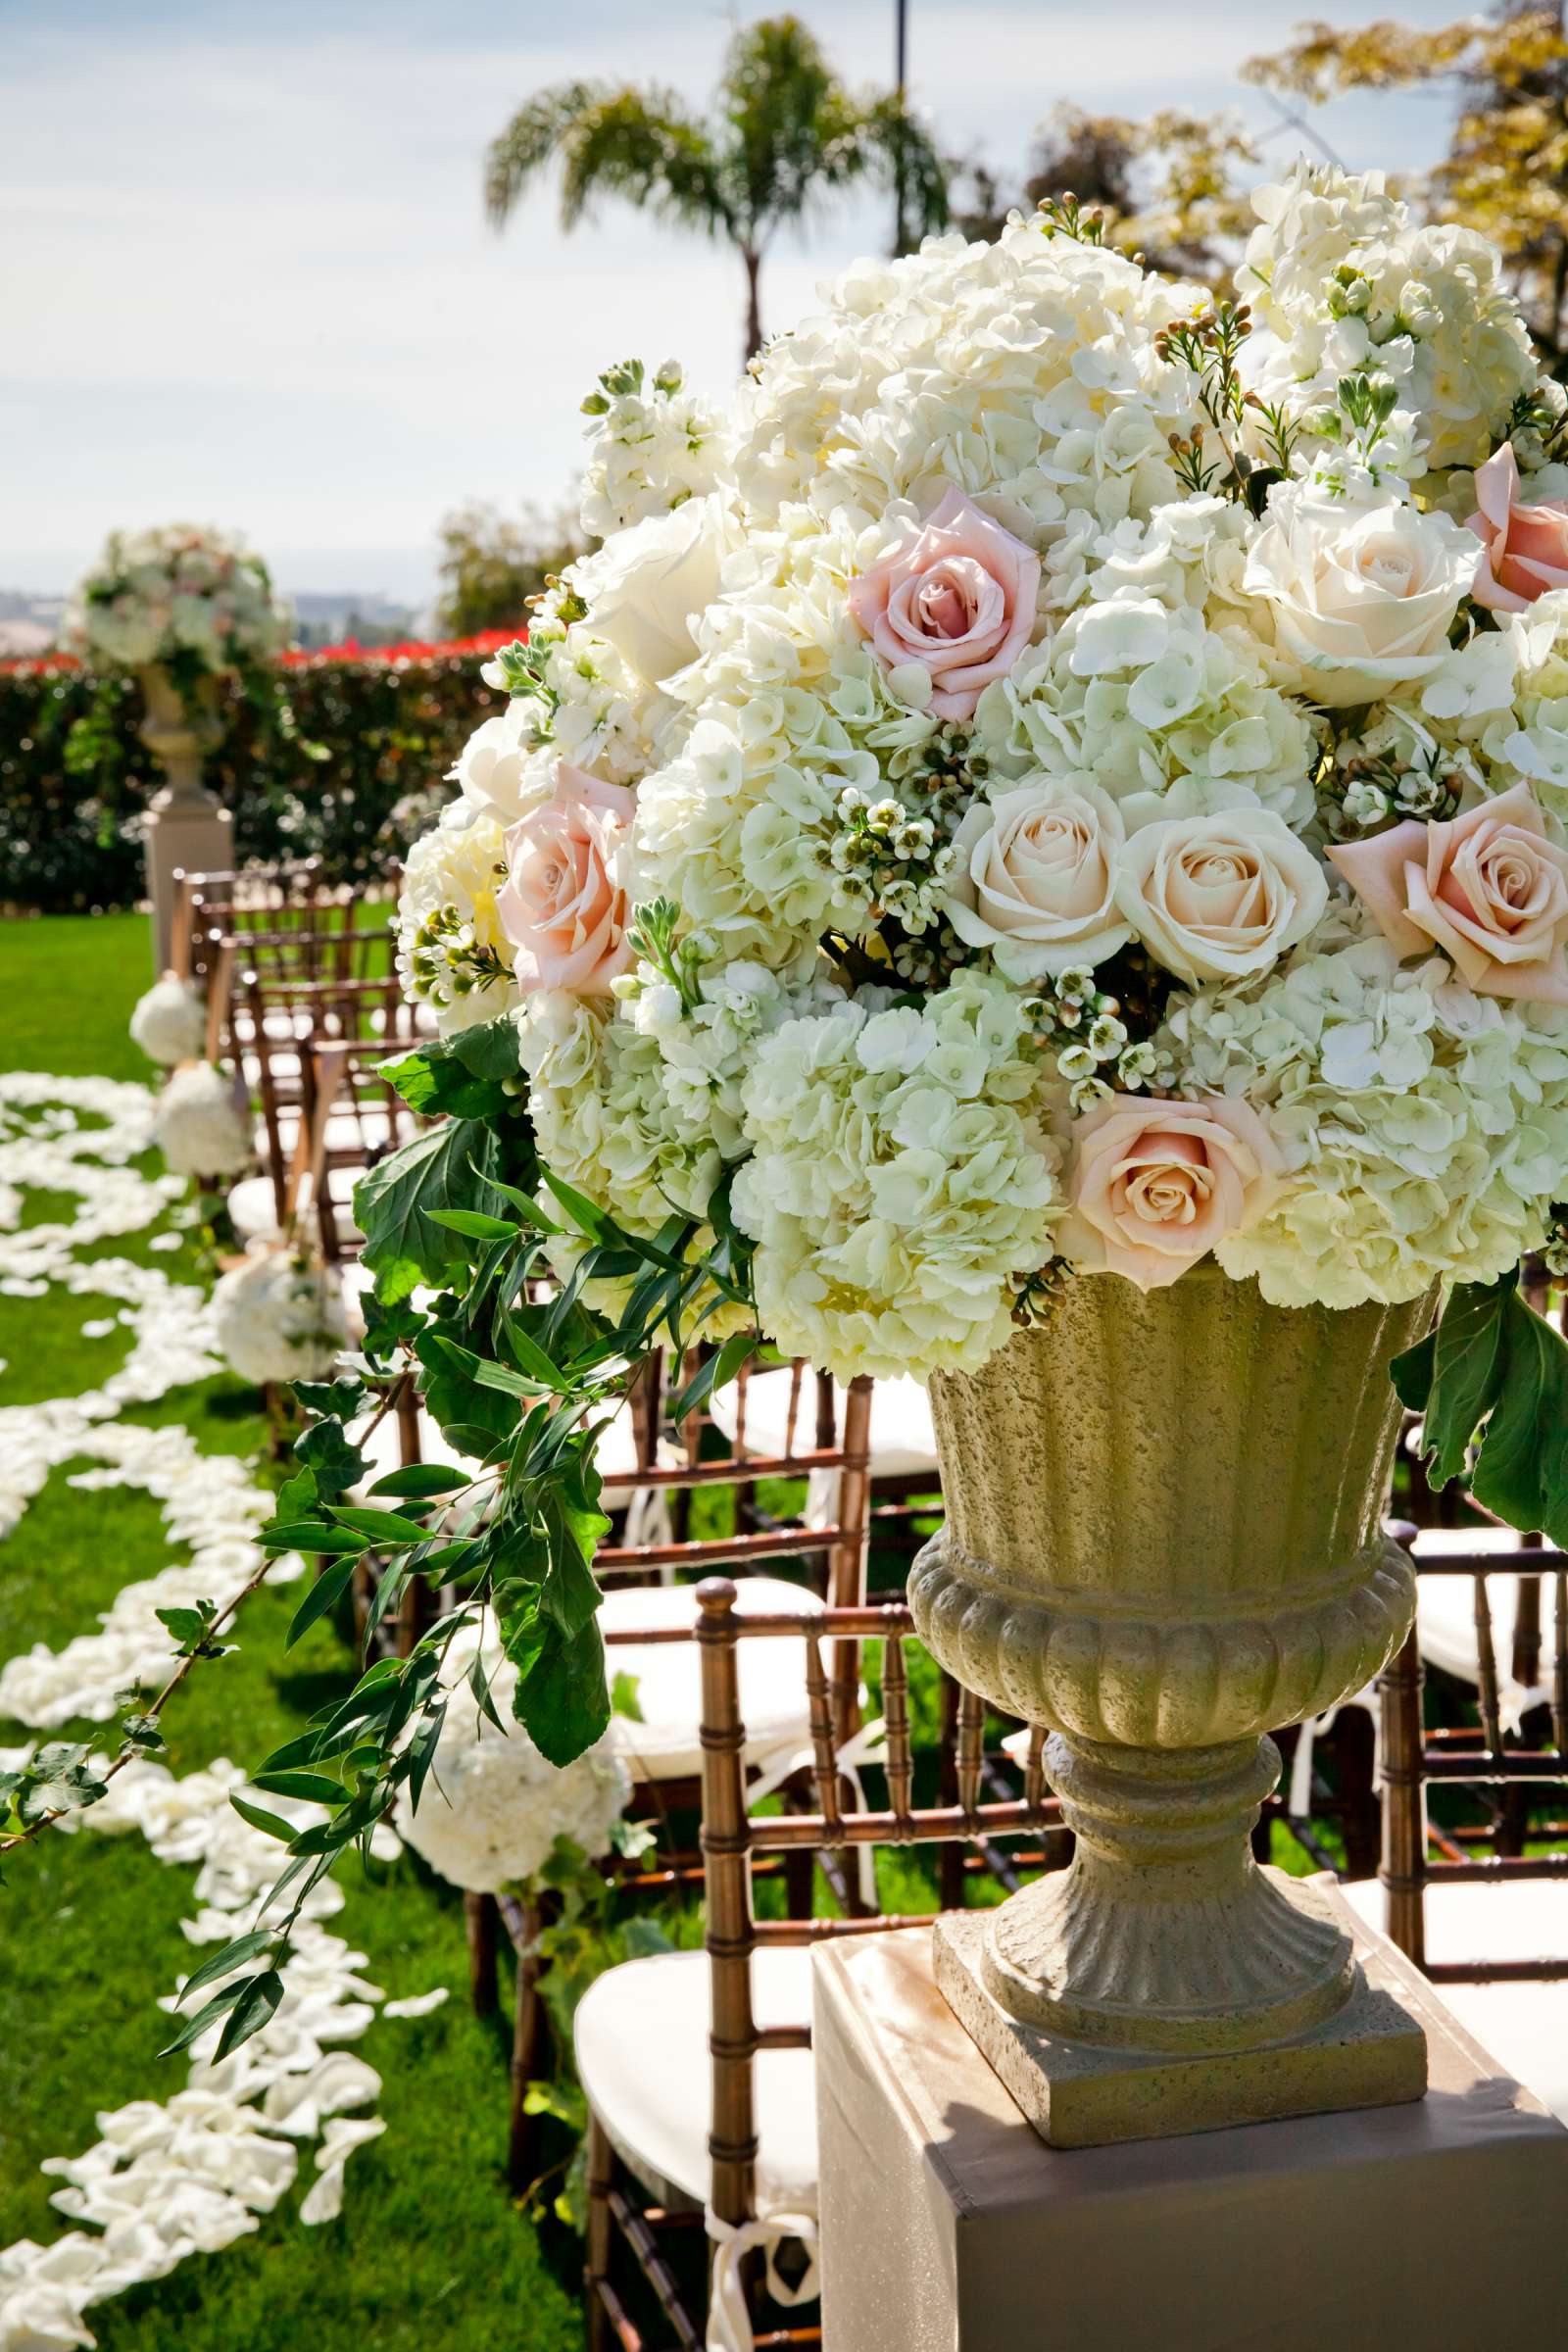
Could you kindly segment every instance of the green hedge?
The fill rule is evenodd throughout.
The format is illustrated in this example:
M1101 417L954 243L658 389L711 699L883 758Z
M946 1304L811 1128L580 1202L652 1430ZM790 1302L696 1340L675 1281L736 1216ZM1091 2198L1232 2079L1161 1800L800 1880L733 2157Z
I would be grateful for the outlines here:
M372 655L350 649L288 659L282 679L297 721L294 736L264 724L235 685L224 704L226 734L207 772L212 785L234 814L236 852L243 860L320 856L333 879L360 881L387 871L450 790L440 782L472 728L504 699L482 684L478 664L501 637L455 646L399 648ZM99 684L76 666L44 662L0 666L0 907L12 912L103 909L134 904L143 892L138 817L161 778L137 737L142 703L133 680L115 681L100 724L93 719Z

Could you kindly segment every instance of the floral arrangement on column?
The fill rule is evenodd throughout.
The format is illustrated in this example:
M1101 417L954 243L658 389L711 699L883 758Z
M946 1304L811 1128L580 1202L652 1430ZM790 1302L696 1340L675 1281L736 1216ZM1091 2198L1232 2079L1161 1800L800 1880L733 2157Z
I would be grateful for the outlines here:
M1475 1492L1505 1519L1568 1536L1568 1470L1537 1434L1568 1406L1565 1351L1516 1288L1524 1254L1568 1255L1568 423L1488 243L1462 228L1415 226L1379 178L1303 166L1266 191L1232 297L1170 280L1101 245L1097 220L1063 199L980 246L944 236L905 261L858 263L755 363L727 416L694 402L674 369L617 368L591 398L587 513L602 542L539 599L528 636L485 668L511 695L457 762L458 797L410 856L398 962L442 1035L392 1067L416 1109L449 1115L363 1181L356 1204L376 1285L364 1355L308 1399L319 1413L270 1542L318 1554L325 1607L365 1548L465 1595L400 1667L380 1666L312 1752L317 1774L353 1748L332 1836L345 1847L399 1800L441 1696L440 1650L488 1602L515 1676L512 1709L543 1755L564 1764L602 1737L610 1712L594 1583L596 1434L653 1345L712 1343L677 1412L733 1375L760 1335L846 1377L975 1370L1083 1280L1167 1286L1205 1257L1283 1307L1447 1298L1439 1330L1395 1368L1446 1478L1482 1429ZM347 1505L357 1418L409 1379L473 1471L392 1473L377 1510Z
M187 677L256 670L287 647L293 628L292 608L274 593L267 564L237 536L210 526L178 523L144 530L111 532L100 557L74 587L62 623L61 644L90 667L141 671L160 663Z

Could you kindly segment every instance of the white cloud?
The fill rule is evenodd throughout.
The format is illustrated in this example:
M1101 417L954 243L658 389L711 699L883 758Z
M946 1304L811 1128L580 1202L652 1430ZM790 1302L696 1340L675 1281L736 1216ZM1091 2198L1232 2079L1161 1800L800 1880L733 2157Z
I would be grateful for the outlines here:
M494 23L459 29L442 0L346 0L326 13L287 0L259 13L216 0L149 0L135 10L61 0L40 26L8 30L8 77L0 98L0 227L7 249L7 372L0 380L0 436L32 461L6 503L0 583L60 587L113 525L191 513L242 526L294 584L409 588L424 578L436 516L466 496L559 498L576 464L578 401L603 364L628 352L681 355L694 378L718 389L735 367L740 324L739 269L728 252L678 238L618 206L566 240L542 190L501 238L483 223L478 183L483 147L529 89L584 72L667 81L699 99L711 83L726 28L717 11L693 0L577 0L567 37L500 39ZM1114 8L996 3L912 12L915 83L947 143L1012 165L1052 97L1137 113L1161 102L1261 109L1231 77L1240 59L1286 36L1299 0L1208 0L1200 20L1163 0L1119 0ZM884 204L837 209L808 241L770 257L763 291L770 325L800 315L820 276L885 234ZM1410 162L1441 135L1431 104L1383 101L1336 117L1353 161ZM806 8L852 79L888 73L892 13L882 0ZM1452 0L1407 0L1404 12L1440 22Z

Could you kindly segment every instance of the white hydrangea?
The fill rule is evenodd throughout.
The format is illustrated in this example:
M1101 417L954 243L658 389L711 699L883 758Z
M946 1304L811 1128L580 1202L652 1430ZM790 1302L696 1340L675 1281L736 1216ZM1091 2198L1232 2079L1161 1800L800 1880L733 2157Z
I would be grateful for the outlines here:
M789 1021L760 1046L743 1093L752 1156L737 1173L731 1200L736 1220L756 1241L755 1283L762 1324L782 1348L832 1369L837 1376L926 1377L937 1367L975 1369L1008 1337L1011 1279L1037 1269L1051 1255L1050 1221L1058 1206L1057 1151L1040 1123L1040 1063L1027 1050L1022 1006L1016 992L989 975L967 970L920 1008L885 1006L870 991L823 1015Z
M294 1246L255 1245L243 1262L222 1276L213 1290L212 1308L218 1348L237 1377L257 1385L324 1378L347 1340L347 1324L341 1287L329 1269Z
M497 1016L516 1004L518 992L513 969L514 951L499 922L495 896L507 877L503 825L463 800L446 808L437 826L415 842L407 855L396 921L396 965L406 996L432 1008L440 1034L450 1035Z
M130 1039L153 1061L168 1068L198 1057L203 1052L207 1027L206 1005L200 991L188 981L172 972L163 975L138 1001L129 1022Z
M447 1647L440 1680L450 1693L433 1767L416 1809L400 1790L395 1819L399 1834L442 1878L468 1891L494 1893L536 1882L561 1838L594 1861L611 1850L614 1829L631 1796L631 1773L607 1738L563 1769L548 1763L511 1712L517 1673L502 1654L491 1624L464 1627ZM466 1678L483 1643L484 1673L505 1733L482 1715Z
M1259 986L1204 991L1173 1012L1160 1041L1182 1064L1182 1091L1234 1095L1261 1112L1286 1155L1291 1181L1272 1213L1216 1252L1227 1273L1256 1277L1267 1299L1286 1306L1415 1299L1439 1279L1492 1280L1543 1239L1546 1209L1568 1172L1568 1008L1479 998L1455 982L1443 957L1408 968L1350 912L1332 913L1318 937Z
M1202 290L1149 274L1121 255L1045 233L1039 223L1014 220L993 244L968 244L957 234L927 240L918 254L893 263L860 262L821 292L824 310L767 347L740 399L734 478L754 522L765 526L798 501L824 518L841 509L857 528L881 520L891 500L913 497L925 508L948 481L974 495L1001 491L1014 512L998 517L1034 541L1077 512L1092 512L1102 524L1149 512L1179 493L1168 436L1191 425L1191 387L1185 373L1157 360L1155 329L1191 313Z
M62 622L61 644L87 662L139 669L182 654L195 656L212 672L268 659L287 646L293 629L293 608L274 595L267 566L238 536L208 526L178 523L135 532L112 532L99 559L74 588Z
M725 1161L743 1157L748 1148L743 1129L743 1087L760 1042L789 1020L831 1009L844 992L816 969L818 959L812 952L795 973L779 973L750 959L704 967L697 981L696 1001L687 1004L674 985L643 966L618 988L633 1026L659 1047L660 1076L672 1127L696 1140L710 1138Z
M1449 225L1412 226L1407 207L1387 195L1382 173L1355 174L1301 160L1283 183L1254 192L1260 226L1252 232L1238 282L1275 337L1254 381L1264 397L1286 396L1293 408L1332 400L1341 377L1371 367L1393 378L1401 408L1420 419L1426 466L1436 469L1480 465L1501 436L1516 396L1534 388L1540 371L1515 302L1503 282L1498 251L1474 231Z
M239 1106L233 1080L210 1061L192 1060L175 1069L160 1096L153 1121L152 1137L172 1171L189 1177L214 1178L235 1174L251 1161L252 1132Z
M1107 601L1079 606L1050 641L1022 661L1011 676L988 688L977 712L977 734L994 760L1009 773L1071 771L1086 775L1125 808L1129 822L1165 810L1154 806L1178 788L1182 808L1229 805L1239 788L1297 827L1309 821L1315 807L1311 778L1318 751L1312 727L1302 708L1267 681L1255 642L1241 628L1210 627L1194 605L1172 605L1152 595L1119 593Z
M581 525L592 538L601 539L715 488L727 458L727 429L724 417L685 388L679 365L670 360L648 382L640 362L609 369L583 408L592 418L581 494Z

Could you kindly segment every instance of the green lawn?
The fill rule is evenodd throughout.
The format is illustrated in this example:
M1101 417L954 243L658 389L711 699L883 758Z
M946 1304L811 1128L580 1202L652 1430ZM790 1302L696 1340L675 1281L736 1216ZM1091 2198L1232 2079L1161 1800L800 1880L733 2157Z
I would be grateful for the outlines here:
M505 2184L506 2043L501 2027L476 2023L467 2007L461 1902L406 1858L373 1892L350 1881L347 1909L329 1926L368 1955L367 1974L395 1997L448 1984L455 1997L425 2019L378 2022L354 2048L382 2074L385 2136L353 2156L341 2220L308 2230L295 2215L316 2171L307 2154L297 2188L251 2237L88 2313L103 2352L343 2352L370 2341L390 2352L458 2352L490 2344L562 2352L581 2345L573 2239L553 2225L544 2243L510 2203ZM94 2113L136 2097L168 2098L184 2082L184 2061L157 2059L168 2023L155 2004L192 1958L177 1922L192 1911L193 1872L155 1860L141 1840L83 1833L12 1858L0 1905L0 2247L24 2234L47 2241L71 2226L49 2207L40 2158L77 2152L95 2137ZM124 1032L130 1007L152 974L146 923L134 915L0 924L0 981L9 1066L146 1079L147 1065ZM0 1556L0 1654L88 1630L118 1589L168 1564L157 1506L134 1490L82 1494L66 1485L67 1464L31 1504ZM288 1597L267 1593L252 1604L240 1653L195 1675L167 1716L172 1769L184 1774L221 1754L252 1763L347 1682L352 1658L326 1626L283 1656ZM112 1371L124 1340L82 1341L99 1300L57 1296L0 1299L0 1406L74 1393ZM122 1417L184 1423L205 1449L260 1456L266 1434L253 1394L223 1378ZM100 1246L103 1253L142 1258L152 1230ZM148 1259L174 1278L194 1278L189 1250ZM59 1203L30 1200L28 1218L58 1213ZM0 1720L0 1746L26 1736Z

